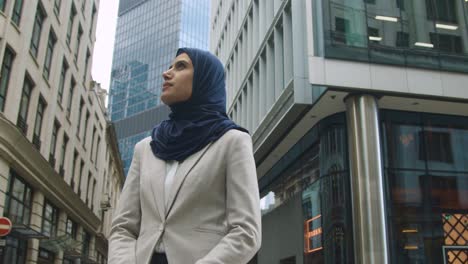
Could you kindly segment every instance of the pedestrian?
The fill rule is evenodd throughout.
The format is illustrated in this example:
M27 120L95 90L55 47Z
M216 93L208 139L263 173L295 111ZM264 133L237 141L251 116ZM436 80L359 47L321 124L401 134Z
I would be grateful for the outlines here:
M168 70L162 74L164 81L162 88L161 100L170 107L172 112L167 120L154 127L151 137L147 137L136 144L132 162L113 218L109 242L109 264L129 263L174 264L240 264L247 263L259 249L261 242L261 219L259 193L251 138L246 129L237 125L226 116L226 93L224 69L222 64L212 53L192 48L182 48L177 51L176 57Z

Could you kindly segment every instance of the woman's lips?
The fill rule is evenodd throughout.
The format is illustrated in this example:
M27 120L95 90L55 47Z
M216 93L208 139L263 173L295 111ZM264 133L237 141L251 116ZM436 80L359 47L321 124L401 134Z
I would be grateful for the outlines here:
M168 83L164 83L162 87L162 91L164 91L168 89L168 88L172 86L172 84Z

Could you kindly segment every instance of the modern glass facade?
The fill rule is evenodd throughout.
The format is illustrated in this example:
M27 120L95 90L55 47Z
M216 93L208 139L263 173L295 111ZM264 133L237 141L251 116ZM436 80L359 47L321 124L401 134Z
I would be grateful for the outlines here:
M349 171L347 160L346 126L344 112L324 119L306 134L265 176L260 179L259 185L262 198L261 203L264 235L262 247L266 251L259 252L258 263L352 263L353 255L350 188L349 184ZM299 229L277 233L275 229L290 229L292 225L296 225ZM300 208L294 212L288 211L290 206ZM293 245L291 241L301 241ZM283 219L277 216L284 215Z
M392 263L468 263L468 151L468 118L461 117L405 112L383 111L381 121L385 156L384 171L387 187L388 229L390 237L390 244Z
M468 119L464 117L408 112L380 110L382 149L384 156L384 185L389 239L390 263L466 263L468 259L468 169ZM323 119L313 128L260 179L261 201L264 237L262 248L257 257L257 263L320 263L354 263L354 252L350 177L348 159L345 113L340 113Z
M468 2L464 0L398 0L394 1L380 0L324 0L320 1L314 1L315 9L314 18L317 32L322 32L324 41L323 50L318 51L328 58L346 59L360 61L451 71L468 72Z
M186 0L171 1L157 0L124 0L120 2L114 51L109 100L109 110L112 122L118 122L154 108L161 104L160 97L161 86L163 82L161 74L167 69L173 59L177 48L185 46L207 49L209 41L209 0L192 1ZM118 131L120 150L125 166L126 173L132 158L134 143L149 135L150 131L143 128L134 135L121 138Z

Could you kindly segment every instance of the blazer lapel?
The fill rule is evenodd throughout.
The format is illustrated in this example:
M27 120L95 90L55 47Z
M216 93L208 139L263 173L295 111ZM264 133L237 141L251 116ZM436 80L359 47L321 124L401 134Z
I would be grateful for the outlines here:
M151 178L151 188L155 202L156 208L162 220L164 220L165 213L164 194L164 184L166 172L166 162L158 158L154 157L154 161L151 167L152 167L151 171L154 172L149 175Z
M184 181L188 174L191 170L198 162L210 146L212 144L210 143L199 151L191 156L181 163L177 171L175 176L174 181L171 187L167 203L166 218L169 214L173 206L175 200Z

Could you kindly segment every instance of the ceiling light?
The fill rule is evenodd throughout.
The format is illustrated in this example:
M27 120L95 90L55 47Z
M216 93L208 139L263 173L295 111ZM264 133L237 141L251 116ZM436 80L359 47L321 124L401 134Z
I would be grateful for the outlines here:
M382 39L382 37L370 36L369 35L369 40L376 41L381 41Z
M434 48L434 45L430 43L421 42L417 42L413 45L417 46L430 48Z
M398 22L398 18L386 16L382 16L378 15L374 17L376 18L374 19L380 20L392 22Z
M436 28L451 30L457 30L458 28L458 26L456 25L452 25L442 24L436 23Z
M416 229L406 229L402 230L402 233L416 233L419 231Z
M409 250L417 250L418 248L418 246L416 245L406 245L405 244L404 249Z

